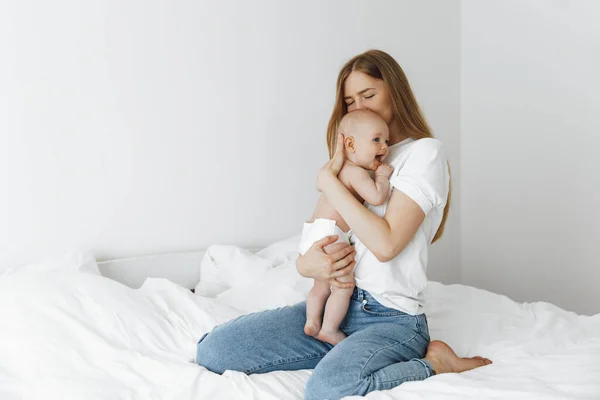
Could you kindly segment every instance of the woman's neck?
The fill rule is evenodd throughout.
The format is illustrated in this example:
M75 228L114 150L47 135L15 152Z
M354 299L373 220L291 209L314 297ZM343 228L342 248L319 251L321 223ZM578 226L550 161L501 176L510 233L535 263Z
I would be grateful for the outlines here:
M407 135L403 133L397 120L395 118L392 123L391 123L389 127L390 139L390 145L393 145L398 143L408 138L408 136Z

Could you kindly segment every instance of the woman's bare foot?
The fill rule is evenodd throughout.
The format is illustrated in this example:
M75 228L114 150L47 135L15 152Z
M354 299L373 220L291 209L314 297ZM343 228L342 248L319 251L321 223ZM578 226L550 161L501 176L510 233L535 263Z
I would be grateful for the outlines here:
M491 360L478 356L470 358L459 358L456 354L446 343L437 340L430 342L425 358L430 362L436 374L439 374L452 372L459 373L479 367L491 364Z
M316 337L319 341L320 340L324 342L327 342L335 346L336 345L344 339L346 338L346 335L340 331L328 332L323 331L322 329Z
M307 320L306 324L305 322L304 332L306 335L311 336L317 338L318 335L321 329L321 327L320 323L314 321L308 320Z

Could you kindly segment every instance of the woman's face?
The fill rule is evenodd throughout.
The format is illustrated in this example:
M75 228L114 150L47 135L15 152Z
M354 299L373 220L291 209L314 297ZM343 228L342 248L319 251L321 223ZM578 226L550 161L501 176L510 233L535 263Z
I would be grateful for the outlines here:
M380 115L389 126L393 119L391 99L388 88L383 80L377 79L358 71L352 71L345 81L343 87L343 100L346 104L349 112L358 109L368 109Z

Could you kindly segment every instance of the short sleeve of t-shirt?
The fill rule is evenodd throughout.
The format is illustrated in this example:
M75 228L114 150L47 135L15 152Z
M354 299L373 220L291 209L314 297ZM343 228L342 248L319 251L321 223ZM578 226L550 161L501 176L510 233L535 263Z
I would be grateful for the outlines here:
M434 207L446 204L448 196L449 184L449 172L447 160L443 146L441 142L435 139L429 138L416 140L408 151L409 153L404 163L398 170L394 172L390 179L391 185L407 195L417 203L423 210L426 216Z

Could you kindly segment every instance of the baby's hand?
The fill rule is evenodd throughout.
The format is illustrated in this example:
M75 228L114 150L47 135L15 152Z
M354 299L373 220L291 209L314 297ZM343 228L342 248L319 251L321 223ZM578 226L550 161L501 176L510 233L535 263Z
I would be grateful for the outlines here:
M383 176L387 178L389 178L395 169L390 165L385 163L382 163L377 169L375 172L376 177L377 176Z

